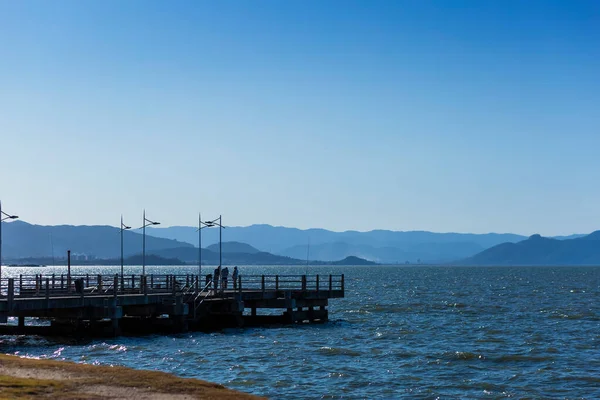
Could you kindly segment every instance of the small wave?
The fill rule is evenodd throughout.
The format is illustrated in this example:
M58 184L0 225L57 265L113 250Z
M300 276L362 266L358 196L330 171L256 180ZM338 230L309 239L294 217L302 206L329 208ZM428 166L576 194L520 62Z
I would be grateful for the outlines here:
M561 319L574 320L578 320L586 318L587 318L594 315L592 314L586 314L580 313L572 314L558 313L554 313L549 316L550 319Z
M463 308L467 307L467 305L463 303L456 303L445 302L445 303L447 307L458 308Z
M469 352L455 351L457 352L447 352L442 355L442 358L448 360L482 360L486 358L481 354L480 354Z
M570 381L577 381L593 383L600 383L600 377L594 376L566 376L560 379Z
M419 354L412 352L404 352L400 351L398 352L394 352L393 355L395 358L402 359L412 358L417 356Z
M489 338L478 339L474 342L479 343L502 343L506 342L506 340L502 338L497 338L491 337Z
M508 362L535 362L552 361L555 357L547 356L536 356L524 355L515 354L511 355L505 355L495 358L494 361L499 363Z
M371 307L370 307L368 311L366 312L371 313L402 313L409 312L413 311L413 308L409 306L391 305L375 305Z
M455 354L454 358L456 359L463 360L482 359L484 359L484 356L480 354L468 352L458 352L458 351L453 354Z
M109 350L113 350L117 352L124 352L128 350L126 346L120 345L114 344L116 345L113 345L109 346Z
M371 312L367 310L362 309L358 309L356 310L348 310L343 312L351 314L357 313L360 314L371 314Z
M362 353L348 349L331 347L323 347L319 348L318 352L324 355L331 356L343 355L348 356L356 357L361 355Z
M259 382L255 380L249 379L235 379L228 382L233 386L247 386L249 387L257 385Z

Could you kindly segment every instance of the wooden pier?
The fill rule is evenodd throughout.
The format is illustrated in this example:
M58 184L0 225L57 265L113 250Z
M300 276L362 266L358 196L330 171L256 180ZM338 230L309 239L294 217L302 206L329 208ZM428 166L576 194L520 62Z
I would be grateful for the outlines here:
M234 327L328 321L328 299L344 297L344 275L245 275L225 285L194 275L40 275L22 275L17 278L3 278L0 284L0 334L28 334L61 335L69 334L98 335L142 334L160 332L184 332L188 330L211 330L226 327ZM8 324L8 317L17 317L18 324Z

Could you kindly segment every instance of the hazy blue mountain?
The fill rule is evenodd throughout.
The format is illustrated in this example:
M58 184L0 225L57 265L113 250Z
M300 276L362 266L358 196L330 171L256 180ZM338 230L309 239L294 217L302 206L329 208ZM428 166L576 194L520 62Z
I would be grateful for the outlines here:
M377 230L366 232L349 231L343 232L335 232L322 229L311 229L305 230L267 225L253 225L246 227L229 227L222 231L223 240L247 243L259 250L300 259L306 259L306 248L310 239L310 259L337 260L352 255L379 262L390 263L420 260L430 262L438 262L459 259L473 255L482 250L504 242L514 242L522 240L527 237L513 234L482 234L436 233L420 231L403 232L399 231ZM152 228L146 232L154 236L179 240L197 245L198 235L195 227ZM202 244L218 244L219 236L218 228L202 230Z
M396 246L375 247L368 245L356 245L339 242L310 246L309 258L327 261L339 260L351 256L356 256L380 263L398 263L402 264L406 262L415 263L419 260L430 262L445 262L464 258L482 251L482 247L469 242L461 243L421 243L416 245L401 243ZM287 256L302 259L307 257L307 245L297 245L278 253Z
M554 236L550 238L561 240L578 238L583 237L588 235L586 234L570 234L572 235L560 236Z
M35 257L52 257L53 253L55 257L65 257L67 250L71 250L74 259L76 255L83 254L100 258L115 258L120 257L120 232L119 228L108 226L72 226L68 225L54 226L33 225L20 220L9 223L2 223L3 259L8 260L12 258ZM124 231L124 255L129 256L141 253L142 249L142 235L136 231ZM190 244L146 235L146 246L147 252L160 249L179 247L194 247Z
M230 265L234 264L249 265L255 264L272 265L286 264L289 265L302 264L306 261L297 260L264 252L242 253L244 252L222 252L222 261L223 265ZM190 264L196 264L198 261L198 248L193 248L184 247L178 248L163 249L152 251L152 253L165 258L178 259ZM205 248L202 249L202 265L218 265L219 261L219 253L217 244L217 251ZM225 242L222 247L237 247L239 246L225 246L229 243Z
M255 252L251 253L233 252L228 253L222 252L222 259L223 265L304 265L307 261L263 252ZM152 253L164 258L181 260L189 264L196 264L198 260L198 248L172 248L169 249L153 251ZM311 265L327 264L344 265L371 265L376 264L357 257L348 257L343 260L338 260L329 262L310 260ZM209 249L202 249L202 265L218 265L219 259L219 252ZM222 244L224 249L226 243Z
M222 247L221 251L224 253L246 253L251 254L260 252L261 251L245 243L237 242L222 242L221 247ZM216 243L206 247L207 249L217 253L219 252L219 245L220 244Z
M334 261L331 263L334 265L376 265L376 263L358 257L352 256L350 256L343 259L344 260Z
M415 232L400 232L380 230L365 232L348 231L344 232L334 232L322 229L303 230L265 225L253 225L248 227L229 227L223 231L223 253L234 263L296 264L306 262L309 236L310 240L309 259L333 262L353 256L379 263L416 263L449 262L483 254L485 258L509 248L509 244L522 241L526 237L510 234L472 234ZM119 228L108 226L48 226L34 225L21 221L9 223L3 223L3 257L6 262L16 258L33 257L62 257L70 248L74 259L85 260L89 258L118 258L120 250ZM197 262L197 233L195 227L147 228L146 243L147 254L155 253L161 256L189 262ZM203 262L212 264L218 262L218 228L203 229L203 243L207 249L203 250ZM126 257L142 253L142 235L137 231L124 231L124 252ZM570 239L542 238L551 242L558 249L555 258L562 253L560 260L569 260L572 240L592 240L587 236L572 235ZM518 262L534 262L528 259L515 257ZM512 263L512 258L501 262ZM499 249L493 247L505 242ZM492 253L481 252L489 248ZM531 260L538 260L532 255Z
M379 247L390 246L396 246L400 243L411 245L426 243L472 243L484 249L505 242L515 242L527 238L521 235L492 233L486 234L443 233L437 233L422 231L400 231L376 230L365 232L352 231L336 232L323 229L313 229L301 230L296 228L278 227L267 225L252 225L247 227L227 227L222 233L224 241L236 241L246 243L263 251L279 252L294 246L307 244L310 239L311 246L320 244L341 242L351 244L367 245ZM195 227L188 227L177 226L173 227L148 229L146 233L158 237L173 239L197 245L198 241L198 234ZM218 243L219 239L219 228L203 229L202 237L203 245Z
M561 240L534 235L523 241L516 243L504 243L493 247L463 261L459 264L478 265L600 265L600 230L588 235L571 239Z

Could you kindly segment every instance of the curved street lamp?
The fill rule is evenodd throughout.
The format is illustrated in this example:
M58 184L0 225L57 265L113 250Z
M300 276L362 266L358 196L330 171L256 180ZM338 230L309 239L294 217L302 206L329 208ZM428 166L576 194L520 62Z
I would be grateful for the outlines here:
M222 215L219 216L219 217L211 221L207 221L203 223L208 227L212 227L217 226L219 227L219 266L222 266L222 229L225 229L226 227L222 225Z
M215 226L210 223L204 222L201 219L201 215L199 212L198 225L198 229L195 231L198 232L198 265L199 279L201 279L201 275L202 250L202 246L201 233L202 229L208 228L213 226Z
M6 220L12 220L20 218L16 215L12 215L5 213L7 212L2 211L1 200L0 202L0 290L1 288L1 282L2 268L1 270L2 264L2 222Z
M143 255L142 253L143 268L142 275L145 275L145 228L148 226L158 225L161 223L153 221L152 221L146 218L145 210L144 208L143 215L143 227L142 225L143 233Z

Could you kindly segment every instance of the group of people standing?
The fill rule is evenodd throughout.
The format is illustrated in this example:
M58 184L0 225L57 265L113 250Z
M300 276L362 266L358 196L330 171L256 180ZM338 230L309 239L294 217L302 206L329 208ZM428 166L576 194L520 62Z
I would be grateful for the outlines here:
M227 289L228 287L229 269L226 267L222 269L220 265L214 270L213 279L215 294L220 290L222 291ZM238 270L237 266L235 266L232 274L233 288L236 289L237 287ZM209 280L211 276L207 276L207 283Z

